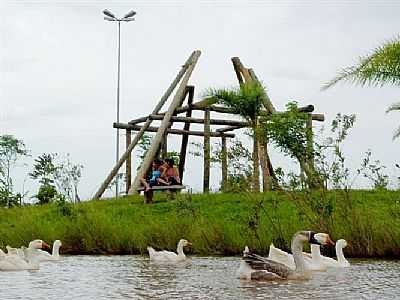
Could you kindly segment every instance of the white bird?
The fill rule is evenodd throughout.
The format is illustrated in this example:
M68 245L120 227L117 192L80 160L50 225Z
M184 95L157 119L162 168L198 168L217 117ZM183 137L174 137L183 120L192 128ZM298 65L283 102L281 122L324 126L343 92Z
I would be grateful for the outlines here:
M53 254L50 254L46 251L44 251L35 247L32 247L35 250L28 253L32 256L35 256L35 259L40 262L45 261L59 261L60 259L59 250L62 245L61 241L59 240L55 240L53 244L52 253ZM40 240L35 240L30 243L30 247L31 249L31 244L37 243L37 241L42 241Z
M183 247L192 245L192 243L184 239L182 239L178 242L177 249L177 253L172 252L168 251L159 251L153 250L155 249L151 247L147 247L148 253L149 251L150 261L157 262L166 262L173 263L185 261L187 258L184 253L183 251Z
M13 252L5 254L2 250L0 256L0 271L12 271L33 270L39 270L39 262L36 257L31 255L32 252L38 250L35 248L27 248L23 246L21 249L17 249L15 254L11 253ZM21 255L20 251L24 252ZM35 242L34 246L37 246Z
M239 277L243 279L254 280L299 279L307 279L311 277L311 273L307 268L302 250L304 242L308 242L311 244L322 244L324 245L332 242L328 234L324 233L316 233L309 231L298 231L293 237L291 245L295 267L295 271L283 264L260 256L252 253L245 248L243 259L247 266L242 264L239 269Z
M335 248L336 252L337 260L334 259L329 257L324 256L320 256L321 258L322 263L324 263L327 267L331 267L335 268L339 267L348 267L351 265L350 264L344 256L343 252L343 248L347 247L348 244L346 240L342 239L336 241L336 245Z

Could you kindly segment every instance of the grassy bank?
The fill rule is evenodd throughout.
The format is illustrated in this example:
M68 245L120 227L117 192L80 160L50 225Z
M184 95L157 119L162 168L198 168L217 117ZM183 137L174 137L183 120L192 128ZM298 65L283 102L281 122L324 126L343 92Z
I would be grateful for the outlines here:
M400 257L400 192L386 191L352 191L348 193L337 191L326 194L287 194L274 192L254 195L246 194L207 194L181 195L177 200L168 200L160 194L153 205L144 205L140 196L108 201L92 201L74 205L58 205L54 204L7 209L0 209L0 247L4 249L6 245L17 246L26 245L30 240L39 238L49 242L59 238L63 243L62 253L75 254L131 254L146 253L147 244L160 249L175 249L177 241L183 237L193 241L193 247L187 252L200 255L234 255L241 254L245 244L263 254L267 254L270 242L284 249L288 249L294 232L304 229L329 232L334 239L344 238L351 243L345 250L345 256L362 257Z

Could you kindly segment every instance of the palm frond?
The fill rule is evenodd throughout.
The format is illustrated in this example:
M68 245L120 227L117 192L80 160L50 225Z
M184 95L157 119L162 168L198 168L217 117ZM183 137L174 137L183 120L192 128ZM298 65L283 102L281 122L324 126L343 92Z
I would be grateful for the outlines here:
M248 120L254 120L259 114L262 108L263 103L264 99L263 99L265 92L264 87L258 83L253 82L240 85L241 86L237 88L223 89L214 89L212 88L207 90L204 96L224 106L232 109L235 113L240 115Z
M337 76L327 83L323 85L322 90L325 90L335 85L341 81L346 81L363 86L365 85L378 86L382 86L388 84L400 86L400 39L398 36L397 38L388 42L377 48L369 55L365 57L361 57L358 64L341 70Z
M386 114L387 113L391 111L394 111L399 110L400 112L400 102L396 102L398 103L395 103L389 106L390 107L386 110Z

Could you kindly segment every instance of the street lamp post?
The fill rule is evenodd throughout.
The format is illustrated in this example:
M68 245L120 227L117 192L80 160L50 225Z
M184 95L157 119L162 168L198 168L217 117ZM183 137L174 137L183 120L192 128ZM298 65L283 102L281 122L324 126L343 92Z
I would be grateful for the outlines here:
M126 14L123 18L117 18L113 13L106 9L102 11L104 15L105 15L104 20L115 22L118 22L118 61L117 66L118 64L117 79L117 97L116 122L119 123L119 114L120 94L120 28L121 22L129 22L134 20L133 16L136 15L136 12L132 10ZM116 164L119 160L119 129L117 129L116 142ZM116 187L115 191L116 199L118 196L118 173L116 176Z

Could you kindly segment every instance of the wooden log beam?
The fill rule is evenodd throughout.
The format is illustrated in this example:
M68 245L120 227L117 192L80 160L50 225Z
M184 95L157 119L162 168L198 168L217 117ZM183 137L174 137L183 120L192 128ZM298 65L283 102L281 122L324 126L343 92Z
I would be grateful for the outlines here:
M109 174L99 188L92 199L99 199L102 195L113 179L122 165L125 161L140 139L144 133L147 127L149 127L152 121L153 120L148 119L145 123L142 128L137 134L134 139ZM182 78L188 70L191 65L197 60L196 56L199 56L198 51L194 51L190 56L182 67L177 75L154 109L152 114L156 114L158 113Z
M205 109L209 109L209 110L214 112L230 114L234 114L233 110L229 108L218 106L211 104L206 104L206 103L207 102L204 100L197 102L189 106L190 105L183 106L176 109L176 113L183 113L188 111L189 110L199 110L204 111ZM161 113L158 115L162 115L166 113Z
M325 119L325 118L324 114L310 114L311 118L315 121L319 121L323 122ZM270 115L268 112L263 111L262 113L261 111L261 115L267 117ZM280 112L276 112L276 114L280 114L285 113L285 112L278 111Z
M126 164L126 194L127 194L131 185L131 179L132 175L131 168L131 153L129 153L127 157ZM131 131L130 129L126 129L126 149L128 149L128 148L131 143Z
M147 152L134 180L129 193L130 194L136 193L136 189L140 186L140 179L144 177L147 171L151 167L152 161L154 158L163 136L168 129L169 124L171 118L175 112L176 109L181 105L183 97L185 93L188 82L196 64L201 53L200 51L196 51L190 65L186 72L168 109L163 120L160 125L156 134L152 141L151 145Z
M221 161L222 183L222 189L224 190L226 187L228 177L228 173L227 150L227 141L226 137L222 137L221 139L222 163Z
M182 137L180 153L179 168L179 173L181 181L182 183L185 169L185 165L187 149L189 138L189 134L183 134ZM188 103L189 107L193 102L194 94L194 86L188 86ZM190 130L190 122L185 122L183 129L183 130L188 131ZM192 114L192 110L188 110L186 113L186 118L190 118Z
M220 133L224 133L230 131L232 131L238 129L244 128L244 126L228 126L224 128L217 129L216 132Z
M194 136L204 136L204 132L202 131L188 131L180 129L174 129L170 128L172 129L167 129L168 133L171 134L178 135L182 135L186 134ZM143 126L139 125L134 125L123 123L114 123L114 128L125 129L129 129L133 131L139 131L143 129ZM211 131L210 134L211 137L220 137L225 136L229 138L233 138L236 136L235 135L231 133L215 132ZM148 132L157 132L159 129L159 127L152 126L148 126L145 131Z
M146 122L149 118L149 116L147 116L139 118L129 121L129 124L138 124L144 122Z
M325 119L325 118L324 114L309 114L311 115L311 119L315 121L319 121L323 122Z
M205 109L204 114L204 121L205 119L204 126L204 164L203 173L203 193L208 193L210 189L210 177L211 153L210 132L210 111Z
M234 66L235 72L240 72L243 77L245 82L247 83L251 81L252 81L252 79L248 69L244 67L244 66L240 60L239 57L232 57L231 60ZM239 81L240 83L240 78Z
M210 121L210 125L222 125L241 126L246 127L251 125L247 122L232 120L212 119ZM173 122L194 123L200 124L204 124L205 120L201 118L185 117L171 117L171 121ZM150 115L149 118L153 120L162 120L164 116L160 115ZM133 124L130 121L129 124Z

